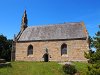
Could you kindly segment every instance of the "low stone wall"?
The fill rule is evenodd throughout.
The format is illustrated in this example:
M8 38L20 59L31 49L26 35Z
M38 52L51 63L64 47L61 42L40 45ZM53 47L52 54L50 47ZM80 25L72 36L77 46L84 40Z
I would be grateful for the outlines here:
M0 63L5 63L6 62L5 59L0 59Z

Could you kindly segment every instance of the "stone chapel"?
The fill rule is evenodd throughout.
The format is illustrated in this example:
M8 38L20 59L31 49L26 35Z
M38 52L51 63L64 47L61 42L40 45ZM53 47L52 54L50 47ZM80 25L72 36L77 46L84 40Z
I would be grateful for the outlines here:
M25 10L24 14L22 18L21 29L17 36L15 36L13 42L12 59L15 59L15 61L47 61L45 62L52 61L87 61L87 60L84 56L84 52L87 52L89 50L88 37L88 33L85 26L83 22L64 23L62 24L53 24L37 26L28 26L28 22L26 10Z

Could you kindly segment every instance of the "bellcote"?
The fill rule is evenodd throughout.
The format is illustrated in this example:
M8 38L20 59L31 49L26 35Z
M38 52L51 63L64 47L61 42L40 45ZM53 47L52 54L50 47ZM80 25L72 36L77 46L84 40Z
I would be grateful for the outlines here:
M21 31L24 31L27 27L28 22L26 10L25 10L22 18L21 29Z

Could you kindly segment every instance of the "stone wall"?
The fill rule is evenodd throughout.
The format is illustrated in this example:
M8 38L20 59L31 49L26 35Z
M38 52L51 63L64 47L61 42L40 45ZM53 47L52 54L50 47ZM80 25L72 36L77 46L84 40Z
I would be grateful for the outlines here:
M88 44L86 40L67 40L65 41L45 41L29 42L22 42L16 43L16 56L15 60L18 61L44 61L43 55L46 53L46 48L48 49L49 57L49 61L86 61L86 59L84 57L84 51L88 52L87 51L89 50L89 48ZM61 46L63 43L67 44L67 53L66 55L62 55L61 57ZM31 44L33 47L33 55L31 55L27 56L27 52L28 46Z

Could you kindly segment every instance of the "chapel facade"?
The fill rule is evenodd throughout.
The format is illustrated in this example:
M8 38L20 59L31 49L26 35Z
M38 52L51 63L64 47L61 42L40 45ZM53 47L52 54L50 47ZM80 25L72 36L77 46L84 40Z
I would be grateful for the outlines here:
M84 52L87 52L89 50L88 37L88 33L85 26L83 22L64 23L62 24L54 24L38 26L28 26L28 21L26 11L25 11L23 16L22 19L21 29L17 36L15 36L13 42L12 59L15 59L15 61L86 61L86 58L84 56Z

